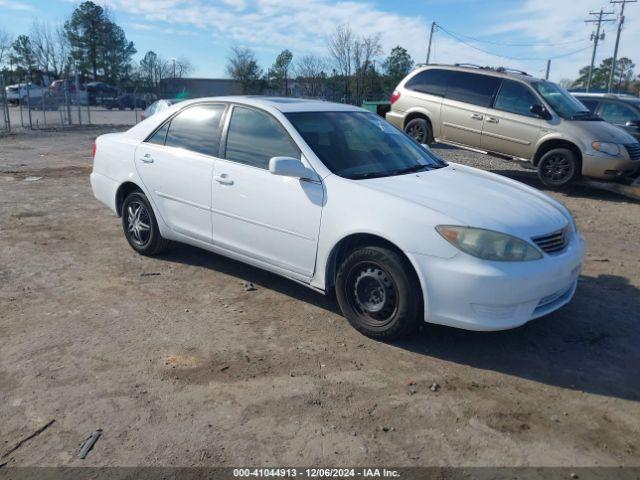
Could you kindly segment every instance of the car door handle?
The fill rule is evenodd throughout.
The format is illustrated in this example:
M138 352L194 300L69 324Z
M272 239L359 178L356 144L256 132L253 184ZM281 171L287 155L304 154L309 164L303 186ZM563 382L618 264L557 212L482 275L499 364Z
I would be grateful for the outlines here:
M489 123L495 123L495 124L499 123L499 119L498 119L494 117L487 117L486 120Z
M227 174L220 174L222 175L218 175L214 176L214 180L221 184L226 185L233 185L234 181L229 178Z
M481 120L483 119L483 115L475 113L471 115L471 117L472 119Z
M141 159L141 160L143 163L147 163L149 164L154 162L153 156L152 158L150 154L145 154Z

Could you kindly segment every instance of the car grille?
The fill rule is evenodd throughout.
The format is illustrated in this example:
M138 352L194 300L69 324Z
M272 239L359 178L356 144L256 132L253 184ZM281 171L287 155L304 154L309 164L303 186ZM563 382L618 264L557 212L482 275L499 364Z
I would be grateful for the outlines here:
M566 248L568 241L568 226L563 229L544 236L532 237L533 242L542 250L547 253L551 254L560 252Z
M637 143L627 144L624 145L632 161L633 160L640 160L640 143L636 142Z

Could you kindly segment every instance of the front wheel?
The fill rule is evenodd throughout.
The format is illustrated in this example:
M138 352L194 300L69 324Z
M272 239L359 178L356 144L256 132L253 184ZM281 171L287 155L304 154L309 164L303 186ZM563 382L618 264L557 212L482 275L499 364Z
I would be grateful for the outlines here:
M391 340L405 336L415 331L421 322L421 293L411 266L405 258L395 251L383 247L369 246L359 248L350 253L340 265L336 278L336 294L338 302L343 313L353 327L368 337L379 340Z
M125 198L122 208L122 223L125 236L132 248L141 254L149 256L157 254L164 250L169 246L170 242L161 236L154 213L146 197L142 192L137 191L131 193Z
M580 175L580 166L578 161L574 152L565 148L556 148L545 153L540 160L537 167L539 178L543 184L549 187L556 188L562 187L570 183Z

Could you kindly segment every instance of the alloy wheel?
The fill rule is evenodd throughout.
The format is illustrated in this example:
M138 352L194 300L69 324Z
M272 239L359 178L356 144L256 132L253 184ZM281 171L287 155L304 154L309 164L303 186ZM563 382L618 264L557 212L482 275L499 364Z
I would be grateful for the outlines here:
M144 247L149 241L151 237L151 220L146 207L141 201L135 200L128 204L127 209L127 232L131 240L139 247Z
M573 165L564 155L554 155L546 160L542 169L542 173L550 182L559 184L565 181L573 175Z

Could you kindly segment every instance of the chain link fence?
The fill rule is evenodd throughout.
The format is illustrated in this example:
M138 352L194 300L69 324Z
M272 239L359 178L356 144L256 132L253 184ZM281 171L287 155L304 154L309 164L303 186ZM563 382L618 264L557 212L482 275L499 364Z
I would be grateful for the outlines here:
M26 82L13 85L6 85L4 79L0 77L0 132L7 132L20 129L56 129L74 126L95 125L132 126L141 120L143 110L154 100L150 96L136 92L101 92L91 91L83 86L77 88L73 83L65 81L60 84L53 84L48 88L42 88Z

